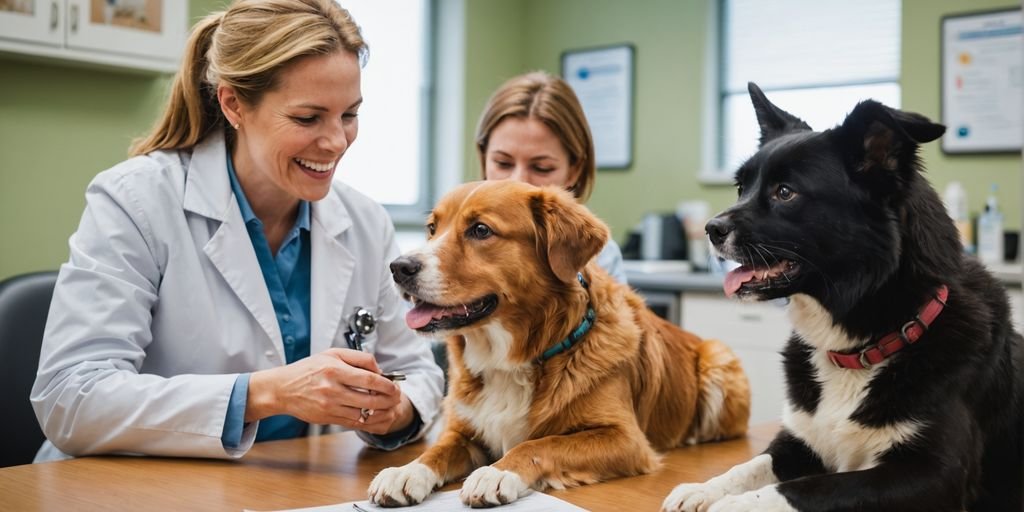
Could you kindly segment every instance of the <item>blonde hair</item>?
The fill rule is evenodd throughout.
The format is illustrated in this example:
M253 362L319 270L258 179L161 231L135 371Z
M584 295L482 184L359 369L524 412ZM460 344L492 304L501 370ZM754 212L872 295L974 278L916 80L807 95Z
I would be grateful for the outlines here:
M333 0L240 0L233 3L227 10L210 14L195 25L186 45L181 67L175 77L164 111L149 135L134 141L128 153L133 156L161 149L179 149L193 146L215 129L223 126L224 121L217 97L217 86L223 84L231 86L242 101L252 105L258 104L264 94L278 86L280 72L297 59L312 55L325 55L341 50L355 53L364 63L369 50L351 16Z
M494 128L506 117L533 118L542 122L557 136L569 155L571 168L578 170L577 181L568 188L580 203L586 202L592 193L596 171L593 140L582 108L572 88L563 80L547 73L538 71L514 77L503 84L491 97L478 123L475 140L480 161L481 178L485 179L486 152L490 136Z

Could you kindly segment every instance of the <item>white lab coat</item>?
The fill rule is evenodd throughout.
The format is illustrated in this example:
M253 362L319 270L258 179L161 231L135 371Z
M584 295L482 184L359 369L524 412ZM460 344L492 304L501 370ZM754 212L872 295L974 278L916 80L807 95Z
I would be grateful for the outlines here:
M86 208L77 231L70 239L70 258L61 268L47 321L37 376L30 398L47 440L35 460L111 452L221 458L238 458L252 446L258 423L247 425L238 449L224 450L221 440L229 398L237 374L286 364L279 324L227 174L224 136L217 132L189 151L160 151L126 161L98 175L86 189ZM409 377L401 386L422 419L425 433L438 416L444 377L433 361L429 344L404 325L405 306L393 285L388 265L399 254L389 216L379 204L337 181L327 196L311 206L311 354L333 347L346 347L347 319L358 306L374 313L378 328L363 341L384 371L403 371Z

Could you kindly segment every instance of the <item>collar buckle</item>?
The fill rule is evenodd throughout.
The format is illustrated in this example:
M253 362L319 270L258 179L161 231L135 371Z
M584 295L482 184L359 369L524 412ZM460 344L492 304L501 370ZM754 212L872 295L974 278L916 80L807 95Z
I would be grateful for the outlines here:
M862 350L859 354L859 361L863 368L863 369L867 369L871 367L872 363L868 360L867 355L867 350Z
M914 318L905 323L899 330L898 333L899 338L907 344L914 344L919 336L912 337L908 334L908 330L916 324L921 327L921 335L928 330L928 326L920 317L920 315L915 315Z

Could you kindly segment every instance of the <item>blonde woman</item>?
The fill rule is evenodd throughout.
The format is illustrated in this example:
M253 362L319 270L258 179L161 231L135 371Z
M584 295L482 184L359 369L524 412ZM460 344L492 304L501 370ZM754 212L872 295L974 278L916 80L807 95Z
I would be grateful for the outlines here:
M481 178L489 180L511 179L536 185L555 185L563 187L572 192L578 202L585 203L593 190L596 172L593 141L586 118L577 97L569 85L561 79L542 72L532 72L509 79L493 93L479 121L475 138L481 169ZM621 250L612 239L596 258L599 265L620 282L626 283Z
M47 439L36 460L111 452L222 458L242 457L255 441L301 436L325 424L354 429L371 445L389 450L419 437L437 415L444 380L428 349L404 324L402 302L392 286L388 263L398 255L390 220L382 207L333 178L339 161L356 138L361 100L360 70L368 49L350 15L331 0L244 0L201 20L194 28L163 116L150 134L133 145L132 158L98 175L86 190L87 205L79 227L70 240L70 258L61 268L50 311L32 401ZM408 379L398 384L381 373L402 371ZM348 326L358 309L362 326Z

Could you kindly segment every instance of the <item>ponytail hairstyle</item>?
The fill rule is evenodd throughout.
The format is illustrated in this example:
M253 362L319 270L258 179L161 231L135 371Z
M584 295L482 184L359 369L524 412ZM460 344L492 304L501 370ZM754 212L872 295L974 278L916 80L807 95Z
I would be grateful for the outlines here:
M217 97L217 87L221 84L232 86L241 101L256 106L265 94L278 86L281 71L299 58L314 55L326 55L340 50L355 53L363 64L368 56L368 47L351 15L332 0L237 0L227 10L210 14L196 24L187 42L180 69L176 75L164 111L149 135L134 141L129 151L130 156L142 155L155 150L188 148L195 145L214 130L224 128L224 120Z
M491 134L496 126L507 117L535 119L545 124L558 138L568 154L570 167L577 173L576 180L568 189L581 204L589 199L594 185L596 170L593 139L582 107L572 88L562 79L540 71L514 77L506 82L492 94L478 123L475 140L480 162L481 179L486 179L486 152Z

